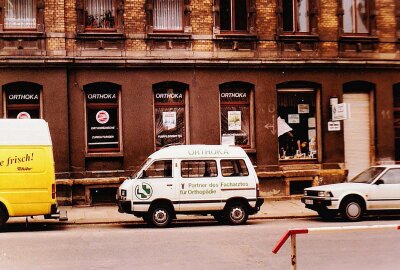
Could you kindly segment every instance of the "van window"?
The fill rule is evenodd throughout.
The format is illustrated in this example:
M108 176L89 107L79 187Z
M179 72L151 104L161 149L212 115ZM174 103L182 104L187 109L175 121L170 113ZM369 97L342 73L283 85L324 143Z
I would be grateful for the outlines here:
M222 160L220 161L221 167L222 176L226 177L243 176L248 176L249 174L247 167L244 160L240 159L234 159L230 160Z
M142 178L171 178L172 176L172 160L158 160L154 162L153 162L147 170L143 171Z
M217 170L217 165L215 160L192 160L188 161L182 161L181 164L181 176L185 178L189 178L210 177L215 177L218 175Z

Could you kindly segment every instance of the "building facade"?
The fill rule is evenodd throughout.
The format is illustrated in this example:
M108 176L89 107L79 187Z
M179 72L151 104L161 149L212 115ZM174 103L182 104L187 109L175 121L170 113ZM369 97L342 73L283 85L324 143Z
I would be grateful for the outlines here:
M0 0L0 79L1 89L0 116L4 118L44 118L49 124L53 138L58 194L61 204L89 204L112 201L115 196L115 188L128 176L154 151L169 144L234 144L244 148L256 167L264 196L290 196L301 194L304 187L342 181L370 165L400 161L400 0L141 0ZM349 109L351 117L345 120L332 119L338 108ZM343 103L351 106L332 106Z

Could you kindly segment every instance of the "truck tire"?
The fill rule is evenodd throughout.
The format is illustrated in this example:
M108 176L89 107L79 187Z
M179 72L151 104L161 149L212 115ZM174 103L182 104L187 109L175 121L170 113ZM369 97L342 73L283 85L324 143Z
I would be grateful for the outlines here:
M239 203L234 203L227 206L226 209L225 216L227 220L230 225L240 225L245 224L248 218L248 210L246 206L242 203L237 202Z
M9 217L7 211L2 207L0 207L0 230L2 230L4 228L7 221Z
M341 215L344 220L353 222L360 221L363 215L364 209L364 205L359 199L355 198L348 198L343 204L341 208Z
M170 207L163 205L156 205L150 209L149 212L148 218L150 223L154 226L160 228L168 227L170 224L172 220L172 211Z

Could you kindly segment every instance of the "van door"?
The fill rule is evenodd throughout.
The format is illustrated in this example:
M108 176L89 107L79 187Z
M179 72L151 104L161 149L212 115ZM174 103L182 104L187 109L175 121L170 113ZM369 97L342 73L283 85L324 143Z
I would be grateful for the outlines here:
M176 178L174 178L173 161L170 159L166 160L156 160L152 162L150 166L142 172L142 176L138 180L138 184L134 186L134 193L137 199L144 202L139 204L146 204L147 201L147 207L151 205L149 204L156 199L165 199L169 200L174 203L178 200L177 191L178 186L178 182ZM174 205L176 210L177 205Z
M179 211L186 211L219 210L223 207L221 202L218 175L217 164L216 160L207 159L209 160L181 160L180 165L180 175L179 182L180 180L179 193L179 204L180 206Z

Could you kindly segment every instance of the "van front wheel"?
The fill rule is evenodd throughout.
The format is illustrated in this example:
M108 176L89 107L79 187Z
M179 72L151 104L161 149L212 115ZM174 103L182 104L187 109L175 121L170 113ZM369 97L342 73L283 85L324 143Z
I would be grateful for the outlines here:
M240 225L246 223L246 222L248 218L248 211L246 207L241 203L236 203L228 206L226 210L226 216L229 223L229 224L234 225Z
M170 208L166 206L160 205L161 206L156 206L152 208L149 212L149 220L153 226L157 227L162 228L169 226L172 220L171 212Z
M0 206L0 229L3 229L9 217L7 212L2 208Z

